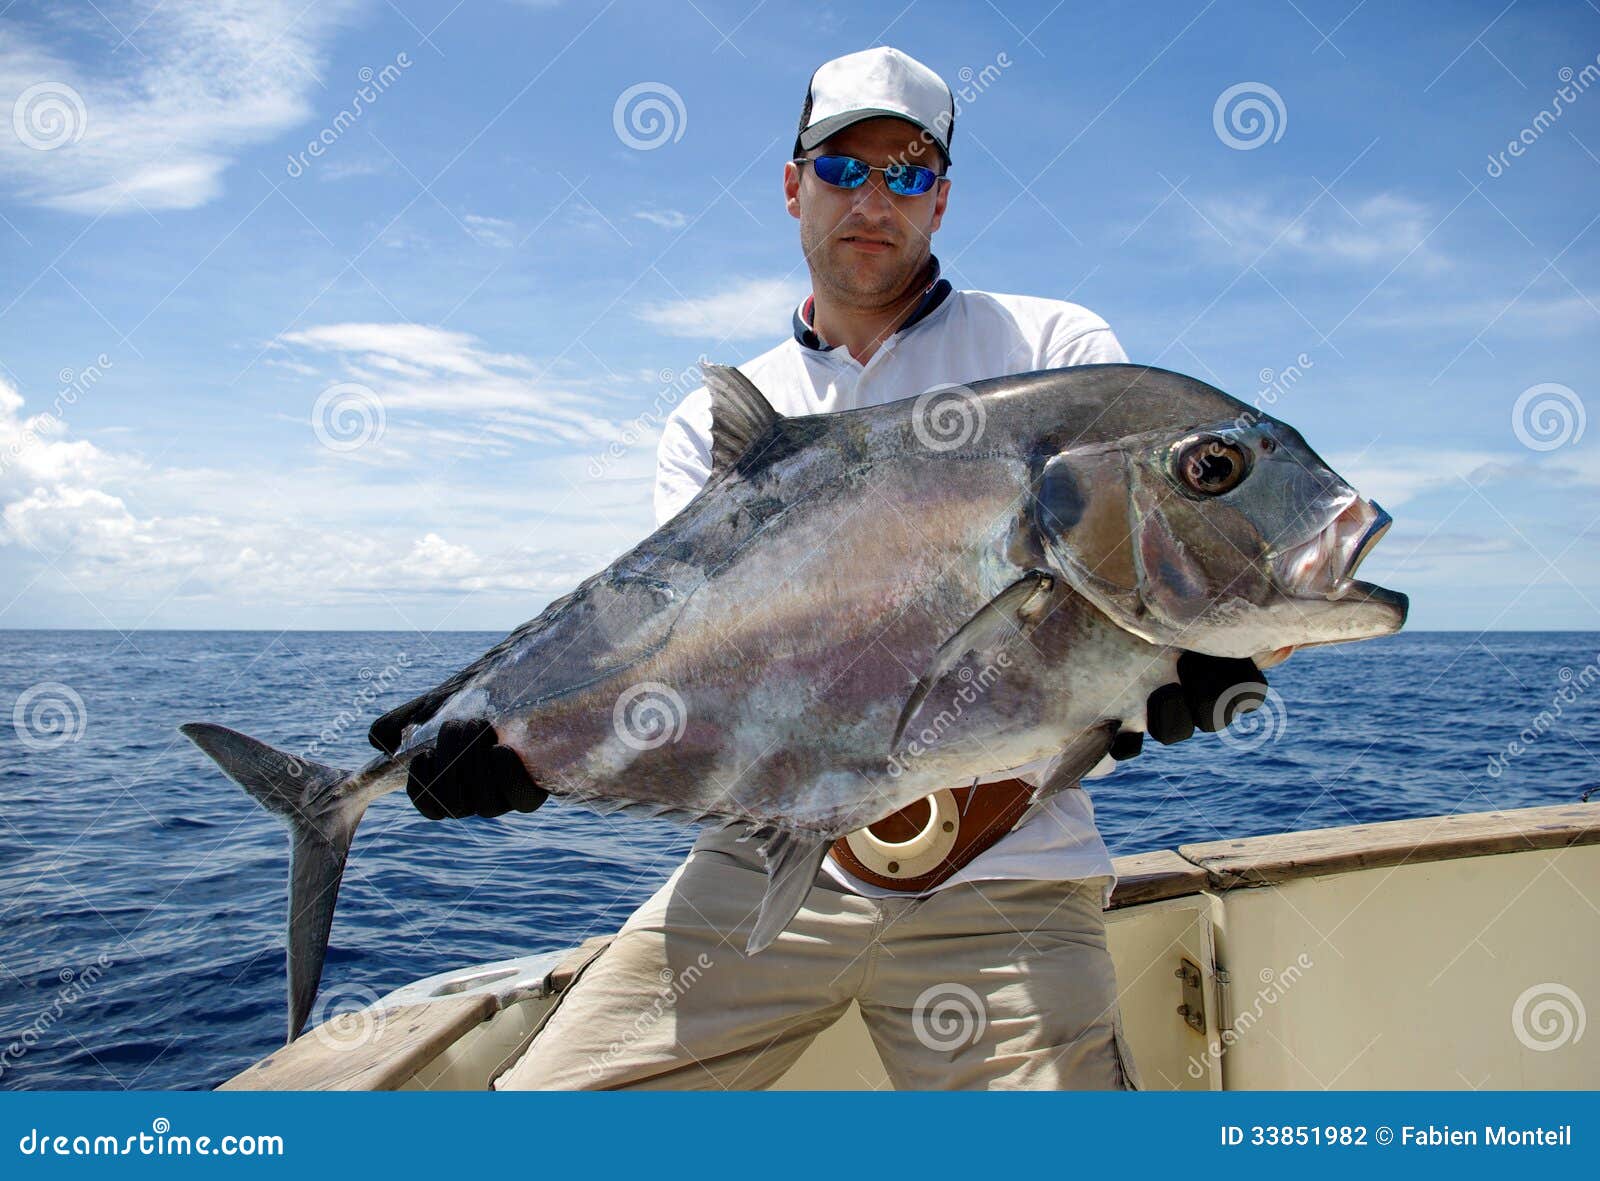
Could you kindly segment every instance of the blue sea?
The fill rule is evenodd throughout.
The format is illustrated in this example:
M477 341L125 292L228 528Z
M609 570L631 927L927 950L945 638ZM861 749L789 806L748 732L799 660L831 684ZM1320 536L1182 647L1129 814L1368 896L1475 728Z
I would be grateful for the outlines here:
M364 735L370 718L442 679L501 637L485 633L0 631L0 913L0 1088L209 1088L281 1045L284 1022L283 921L287 850L283 829L175 732L180 721L213 720L332 763L353 766L369 757ZM1276 695L1249 730L1155 748L1091 785L1101 828L1114 854L1170 847L1185 842L1434 814L1571 802L1600 781L1600 633L1413 633L1355 645L1302 652L1269 674ZM399 794L375 804L356 840L339 905L322 986L361 996L462 965L565 947L614 928L659 885L687 849L693 833L663 822L596 817L554 801L536 814L492 821L428 823Z

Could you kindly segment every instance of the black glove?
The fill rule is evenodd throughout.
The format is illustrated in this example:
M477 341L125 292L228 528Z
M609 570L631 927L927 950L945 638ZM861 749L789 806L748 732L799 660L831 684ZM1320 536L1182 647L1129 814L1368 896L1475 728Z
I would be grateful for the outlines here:
M1165 746L1189 738L1197 728L1207 733L1225 729L1238 715L1257 709L1266 699L1267 681L1252 660L1245 658L1222 658L1184 651L1177 661L1178 683L1160 686L1147 700L1147 732Z
M517 754L510 748L496 743L494 729L487 720L445 721L432 748L416 756L408 766L407 792L415 808L430 820L476 816L492 818L513 810L530 813L545 803L549 793L535 785Z

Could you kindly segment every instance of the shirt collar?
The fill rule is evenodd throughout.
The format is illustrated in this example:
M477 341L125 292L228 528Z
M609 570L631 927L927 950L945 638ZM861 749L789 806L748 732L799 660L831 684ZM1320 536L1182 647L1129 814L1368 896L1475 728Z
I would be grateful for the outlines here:
M927 281L916 306L908 317L892 335L896 336L906 331L937 309L953 290L951 283L940 277L941 268L937 257L930 255ZM816 351L828 351L830 346L825 345L812 326L814 310L814 295L808 295L795 310L792 321L794 338L803 347Z

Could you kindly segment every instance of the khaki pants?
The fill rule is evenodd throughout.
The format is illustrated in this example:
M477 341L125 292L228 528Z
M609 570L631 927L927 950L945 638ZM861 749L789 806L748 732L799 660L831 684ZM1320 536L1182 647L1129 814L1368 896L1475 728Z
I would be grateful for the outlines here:
M1104 877L1073 882L995 881L954 886L925 897L870 899L846 892L821 873L802 910L772 945L753 958L741 952L766 884L755 849L724 829L703 834L686 863L629 919L611 946L570 985L523 1057L495 1082L499 1089L760 1089L775 1083L814 1038L856 1000L892 1083L899 1089L1139 1089L1123 1036L1100 904Z

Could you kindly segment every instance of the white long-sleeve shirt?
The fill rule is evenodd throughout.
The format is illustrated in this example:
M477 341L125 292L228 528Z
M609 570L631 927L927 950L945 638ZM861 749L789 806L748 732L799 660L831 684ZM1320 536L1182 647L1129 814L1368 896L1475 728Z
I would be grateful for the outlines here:
M1078 304L1042 298L955 289L939 275L934 259L933 280L909 319L862 365L842 346L828 347L811 328L809 298L795 311L793 335L771 350L739 366L780 414L792 416L849 410L910 397L940 384L961 384L1020 372L1085 364L1127 362L1127 356L1106 322ZM1061 792L938 888L981 879L1072 880L1114 874L1109 854L1095 825L1092 802L1086 790ZM666 420L658 449L654 504L658 526L673 517L708 480L711 466L711 401L703 386L687 396ZM858 880L828 857L826 871L849 890L873 897L893 893ZM1039 784L1052 763L1046 760L998 772L981 782L1017 777Z

